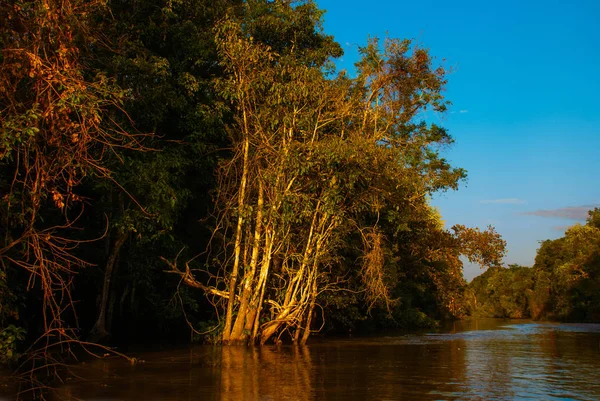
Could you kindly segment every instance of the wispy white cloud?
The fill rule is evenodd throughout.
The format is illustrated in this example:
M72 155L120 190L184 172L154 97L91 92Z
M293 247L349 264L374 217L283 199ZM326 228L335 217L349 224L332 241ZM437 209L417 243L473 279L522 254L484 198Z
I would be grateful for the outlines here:
M459 111L460 114L464 114L469 112L469 110L465 109L463 109Z
M515 198L500 198L502 199L481 200L480 203L485 204L523 204L527 203L526 201L521 199Z
M555 209L545 210L540 210L528 212L524 212L520 214L526 215L530 215L549 218L559 218L582 221L588 217L588 211L594 208L599 206L597 203L593 205L586 205L574 207L568 207Z

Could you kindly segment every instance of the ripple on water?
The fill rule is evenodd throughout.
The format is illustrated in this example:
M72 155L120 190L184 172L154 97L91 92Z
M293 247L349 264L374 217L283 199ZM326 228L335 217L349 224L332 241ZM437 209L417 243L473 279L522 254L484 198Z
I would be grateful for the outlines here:
M365 401L400 400L600 400L600 386L598 375L600 368L600 325L572 325L518 321L513 324L503 321L457 322L448 332L412 335L390 335L378 337L319 341L303 348L288 346L255 348L235 347L198 347L191 350L177 350L136 355L147 362L133 367L117 359L88 364L81 372L86 381L72 381L62 388L64 399L145 400L151 401L196 400L245 400L249 401L286 400L304 401L323 400Z

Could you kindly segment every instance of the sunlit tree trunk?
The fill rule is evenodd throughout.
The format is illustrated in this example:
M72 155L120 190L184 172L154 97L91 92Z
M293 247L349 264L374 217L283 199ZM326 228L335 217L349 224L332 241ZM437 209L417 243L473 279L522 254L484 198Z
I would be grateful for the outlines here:
M262 240L262 226L264 199L264 193L262 184L259 180L259 190L257 204L257 209L255 219L255 229L250 262L249 271L245 272L243 282L242 293L238 309L238 314L232 331L231 338L238 339L245 339L247 323L253 323L254 321L251 311L248 306L252 294L256 292L255 288L254 281Z
M228 286L228 291L230 295L228 301L225 321L225 325L223 333L223 341L226 343L232 340L236 342L240 338L233 337L231 332L232 328L233 311L236 300L235 299L241 250L243 240L242 236L245 210L245 195L248 177L249 139L246 135L243 147L243 167L238 198L238 216L234 248L234 261ZM246 114L244 112L244 121L246 125L247 119Z

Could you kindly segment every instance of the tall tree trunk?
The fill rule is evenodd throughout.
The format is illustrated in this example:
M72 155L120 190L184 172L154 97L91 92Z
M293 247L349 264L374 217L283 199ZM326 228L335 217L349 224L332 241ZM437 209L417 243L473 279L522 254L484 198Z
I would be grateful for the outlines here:
M313 280L311 292L311 299L305 326L303 330L302 338L300 344L305 345L307 341L310 334L310 329L312 321L312 317L314 312L315 305L316 303L317 291L316 276ZM299 331L301 329L298 329L298 333Z
M100 301L98 318L91 331L90 332L90 340L99 341L109 336L109 334L106 328L106 321L108 301L110 290L110 285L116 260L123 245L128 238L129 232L123 232L118 237L108 258L105 268L101 302Z
M244 340L247 336L245 331L246 323L246 319L253 321L254 315L248 309L249 302L255 286L253 284L259 257L259 253L261 242L263 211L264 198L263 197L263 186L259 180L259 190L257 206L257 210L255 218L255 230L250 263L250 271L244 274L244 278L241 298L237 316L231 335L232 339Z
M222 339L225 344L239 339L232 337L232 322L235 299L242 241L242 236L244 220L243 216L245 203L245 195L247 183L249 150L249 139L247 135L244 141L243 160L243 171L240 186L240 191L238 197L238 218L236 232L236 237L234 247L234 263L231 274L228 287L229 297L227 307L225 322ZM246 114L244 110L244 120L246 121Z
M252 332L251 338L254 343L257 337L260 324L260 318L266 287L267 279L269 274L272 257L275 232L269 223L269 225L266 230L265 237L265 253L264 251L258 282L252 299L250 308L253 315L253 321L248 320L247 322L246 329Z

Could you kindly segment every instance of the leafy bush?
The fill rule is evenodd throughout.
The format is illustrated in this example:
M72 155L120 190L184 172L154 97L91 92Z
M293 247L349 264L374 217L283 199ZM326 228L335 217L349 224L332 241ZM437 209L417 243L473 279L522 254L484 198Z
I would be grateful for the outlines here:
M17 347L18 342L24 340L26 331L23 328L17 327L13 325L9 325L0 332L0 362L6 364L14 361L18 358Z

